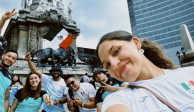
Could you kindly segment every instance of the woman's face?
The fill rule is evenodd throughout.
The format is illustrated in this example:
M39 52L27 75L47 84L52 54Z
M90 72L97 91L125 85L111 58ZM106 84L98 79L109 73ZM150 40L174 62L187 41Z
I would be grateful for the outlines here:
M37 87L40 81L40 79L38 75L36 74L32 74L31 76L30 74L29 81L30 85L33 87Z
M141 47L141 43L138 38L135 37L134 36L130 42L126 41L116 40L110 40L112 41L107 40L101 43L101 44L99 47L98 54L101 61L103 65L103 67L107 69L111 76L121 81L125 81L132 82L136 81L136 80L140 73L142 68L143 54L138 51Z
M16 74L13 78L13 81L18 81L18 76Z

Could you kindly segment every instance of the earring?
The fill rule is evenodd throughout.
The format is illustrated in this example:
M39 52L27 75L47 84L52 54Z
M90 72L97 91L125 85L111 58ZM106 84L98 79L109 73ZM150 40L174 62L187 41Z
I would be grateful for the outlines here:
M138 51L143 54L145 52L143 51L145 50L141 49Z

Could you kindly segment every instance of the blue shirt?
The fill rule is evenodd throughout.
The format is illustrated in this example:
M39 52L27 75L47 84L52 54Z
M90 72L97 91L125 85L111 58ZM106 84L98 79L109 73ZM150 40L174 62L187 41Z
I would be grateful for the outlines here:
M42 74L42 76L41 80L44 85L44 90L49 94L51 94L51 99L53 103L55 99L59 101L59 100L63 99L64 95L67 94L67 89L66 84L62 78L58 81L54 81L52 76L47 76L49 75ZM45 110L47 112L64 112L65 110L64 106L62 105L64 104L60 104L56 106L57 105L53 105L49 107L45 104L47 103L43 103L43 110Z
M40 97L39 98L35 100L34 98L36 90L31 90L30 94L31 93L29 98L26 99L26 98L21 102L19 102L18 100L21 95L21 93L23 89L20 89L20 91L19 89L15 95L15 100L17 100L18 102L18 104L15 112L38 112L38 110L39 110L41 106L43 101L43 97L46 93L45 91L41 90L40 95Z
M5 110L4 109L5 95L6 91L9 87L11 84L11 76L9 72L5 69L0 66L0 112L4 112Z
M18 81L18 86L16 87L11 87L10 91L9 102L9 106L13 106L12 105L14 98L14 97L17 92L21 87L21 86Z

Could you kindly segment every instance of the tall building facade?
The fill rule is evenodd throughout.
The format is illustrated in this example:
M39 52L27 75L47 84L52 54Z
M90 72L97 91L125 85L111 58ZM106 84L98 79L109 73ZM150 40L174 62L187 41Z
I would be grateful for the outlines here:
M176 51L180 51L181 47L180 26L182 24L186 24L189 30L192 37L194 37L194 0L128 0L128 6L131 25L133 35L134 35L140 38L144 38L150 40L159 44L163 45L164 49L167 54L168 58L172 59L175 64L177 65L179 64L179 60L176 56Z

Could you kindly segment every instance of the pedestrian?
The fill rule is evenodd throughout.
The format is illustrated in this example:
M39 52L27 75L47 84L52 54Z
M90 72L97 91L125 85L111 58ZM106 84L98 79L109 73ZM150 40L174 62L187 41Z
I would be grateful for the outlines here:
M2 59L0 63L0 92L1 90L0 95L0 112L8 112L9 106L9 93L10 89L9 88L11 85L11 75L8 71L9 67L13 65L16 61L18 57L18 55L17 51L13 50L7 50L5 54L3 52L2 57ZM10 18L16 14L18 13L13 11L15 11L15 10L14 8L12 12L7 12L1 17L0 24L0 34L5 22Z
M44 102L48 105L46 106L50 106L52 105L52 101L50 99L50 95L49 95L43 90L41 90L42 85L41 82L40 76L32 72L27 76L26 82L24 88L21 89L17 91L16 95L15 93L15 98L11 107L10 112L38 112L44 100Z
M20 80L19 75L14 75L12 78L12 83L10 89L9 101L9 105L11 108L14 98L14 97L18 90L22 88L23 86L22 87L22 82Z
M75 77L70 75L71 76L66 76L64 79L66 83L68 88L69 88L67 95L67 105L69 110L72 111L77 112L76 108L79 109L79 112L96 112L95 100L95 96L96 92L93 86L89 83L79 83L79 82Z
M88 77L88 73L85 73L81 78L80 82L87 83L89 83L90 82L90 78Z
M29 51L26 55L26 59L31 70L32 71L39 75L41 78L41 80L44 85L44 90L49 94L51 94L51 99L53 103L54 101L54 105L53 105L49 107L44 103L42 112L64 112L65 110L64 106L62 105L67 102L66 96L67 88L64 80L60 77L63 73L63 71L61 69L61 65L59 64L53 64L51 69L49 71L52 76L49 76L40 72L35 66L31 60L31 58L30 60L31 55Z
M115 31L106 34L101 38L96 48L97 56L102 64L104 68L106 68L112 77L116 78L117 80L129 82L129 88L122 89L109 95L104 101L102 107L102 112L146 112L159 112L167 111L171 112L174 111L181 112L186 112L194 110L194 105L193 107L194 99L193 91L194 77L193 78L194 71L194 67L177 68L172 61L168 59L163 55L163 51L161 50L161 46L150 41L146 40L141 41L136 37L129 33L125 31ZM152 92L157 93L152 95ZM167 104L168 101L171 105Z
M112 93L119 90L127 87L128 86L128 82L121 82L115 79L116 78L108 77L107 75L105 71L106 70L104 70L101 68L96 68L98 69L94 70L93 75L93 79L96 79L93 81L95 81L101 84L100 88L97 91L95 99L96 103L97 111L100 112L101 112L101 109L103 101L106 97L107 96Z

